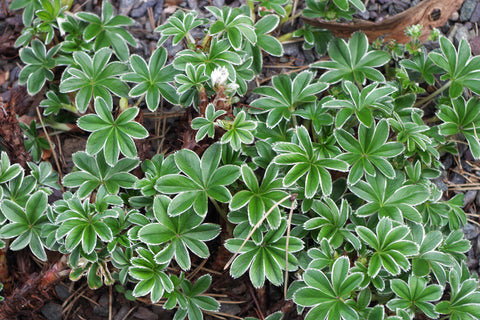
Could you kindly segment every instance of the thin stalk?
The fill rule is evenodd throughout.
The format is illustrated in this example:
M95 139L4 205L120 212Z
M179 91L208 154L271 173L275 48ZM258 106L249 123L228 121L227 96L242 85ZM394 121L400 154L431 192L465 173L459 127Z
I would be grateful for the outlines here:
M418 107L418 106L422 105L427 102L434 98L450 87L451 83L451 81L448 81L448 82L434 92L428 96L419 101L414 104L414 107Z
M251 237L255 231L259 228L264 221L276 207L277 207L282 203L288 199L293 199L292 201L296 200L297 194L292 194L294 195L289 195L283 198L274 204L265 214L252 229L249 233L245 239L242 244L236 252L230 259L225 266L224 269L225 270L230 266L233 261L237 256L246 243Z
M233 235L233 231L234 227L232 223L228 220L228 217L226 211L222 209L216 200L210 197L209 198L216 209L217 211L224 220L226 224L227 232L230 236Z
M289 214L287 225L286 247L286 251L285 260L286 264L285 271L284 290L284 299L287 300L287 296L288 276L288 251L290 234L291 228L291 224L293 213L293 212L295 205L295 201L292 201L292 203Z
M135 103L133 106L134 107L138 107L138 105L142 102L146 95L147 94L143 94Z
M41 124L42 128L47 140L51 150L52 150L52 154L54 158L57 168L58 173L61 181L63 179L62 177L62 173L60 164L55 151L53 142L50 138L49 134L46 129L43 119L38 106L36 108L37 115ZM61 187L63 192L64 192L63 184Z
M286 41L288 41L292 39L293 37L293 32L289 32L291 33L287 33L282 35L278 37L277 38L278 41L282 43Z

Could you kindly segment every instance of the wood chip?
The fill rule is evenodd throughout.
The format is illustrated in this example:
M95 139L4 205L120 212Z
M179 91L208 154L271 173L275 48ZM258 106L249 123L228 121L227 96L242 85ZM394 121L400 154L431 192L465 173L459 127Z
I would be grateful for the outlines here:
M460 8L465 0L425 0L401 13L384 19L380 22L365 21L361 20L347 23L339 23L328 21L321 19L314 19L303 17L303 20L307 23L314 26L330 30L336 37L349 38L355 31L363 31L367 36L371 43L379 37L384 37L384 40L394 40L400 43L407 43L411 40L405 33L405 29L409 26L419 24L423 25L422 34L419 40L423 41L427 39L432 29L443 26L451 15Z

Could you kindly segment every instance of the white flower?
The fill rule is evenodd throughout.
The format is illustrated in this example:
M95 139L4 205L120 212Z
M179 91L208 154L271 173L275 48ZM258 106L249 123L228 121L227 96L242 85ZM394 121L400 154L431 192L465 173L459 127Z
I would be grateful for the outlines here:
M213 87L226 85L225 84L229 75L228 70L225 68L227 67L221 66L223 67L218 67L212 71L211 76L212 83Z

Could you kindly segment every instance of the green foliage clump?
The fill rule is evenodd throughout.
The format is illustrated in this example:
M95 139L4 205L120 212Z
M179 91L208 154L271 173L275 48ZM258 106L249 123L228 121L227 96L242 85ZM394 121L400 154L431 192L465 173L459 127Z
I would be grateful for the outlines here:
M184 275L192 268L191 256L207 259L211 255L208 244L222 233L226 237L225 248L235 254L230 265L230 276L237 278L247 273L256 289L269 284L286 287L286 295L308 319L393 319L446 318L464 320L480 318L480 293L476 276L469 274L465 261L470 246L460 228L466 223L461 194L447 201L432 180L440 175L442 152L456 153L455 143L465 139L474 158L480 158L479 57L472 57L468 42L462 41L457 50L445 36L440 38L440 49L427 54L418 40L418 26L407 30L413 41L407 46L396 45L393 52L370 46L364 33L354 33L350 40L334 39L324 31L307 26L295 33L305 37L306 47L329 53L330 59L311 64L311 70L274 76L270 84L256 87L253 92L258 95L248 109L237 103L247 93L248 85L262 70L263 55L283 56L282 44L275 36L290 9L289 1L263 0L258 6L272 11L258 13L252 0L243 8L207 8L212 18L204 19L199 13L178 11L156 30L161 38L148 61L128 50L137 43L124 27L134 23L130 18L114 15L112 4L103 0L101 17L91 13L63 14L69 9L52 0L14 0L12 9L24 8L25 31L17 43L22 61L26 64L19 77L32 95L46 90L44 115L50 117L68 110L78 116L78 127L89 134L85 150L73 154L74 169L60 181L66 189L61 199L49 204L46 197L60 187L57 174L39 157L48 144L38 135L35 122L23 128L35 163L29 163L29 174L2 151L0 162L0 241L10 239L9 250L21 250L28 245L35 256L46 261L45 248L67 255L73 281L85 275L91 288L114 284L131 285L132 290L122 290L132 298L148 295L153 302L165 299L164 308L177 310L174 319L203 319L203 311L216 312L220 304L206 293L213 279L207 273L193 281ZM140 108L154 112L163 100L192 110L195 141L206 147L200 152L184 149L140 162L135 141L151 135L138 119ZM332 19L349 18L356 9L366 9L359 0L308 1L304 14ZM174 45L185 45L170 62L163 44L170 36ZM423 82L433 85L438 78L444 85L423 99ZM422 107L439 96L441 101L433 107L435 116L427 120ZM203 27L204 38L194 40L190 31ZM54 75L62 73L59 86L53 84ZM266 319L279 320L283 315L277 312ZM171 272L172 263L181 267L178 273Z

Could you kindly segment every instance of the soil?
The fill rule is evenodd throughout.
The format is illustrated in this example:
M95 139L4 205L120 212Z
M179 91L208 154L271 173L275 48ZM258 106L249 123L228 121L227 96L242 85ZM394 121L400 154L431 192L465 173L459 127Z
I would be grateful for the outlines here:
M152 305L147 298L131 301L114 287L103 287L97 290L89 290L85 280L72 282L64 278L55 285L37 293L34 300L15 302L25 304L17 314L17 319L40 320L78 319L101 320L122 320L127 319L160 320L173 319L173 312L164 310L160 304ZM246 276L234 281L223 267L229 257L219 239L210 243L211 258L207 261L195 260L189 276L195 278L207 272L212 273L213 281L208 292L222 303L219 313L206 315L205 319L240 319L250 316L262 319L269 314L282 309L285 313L284 319L296 320L304 318L297 314L293 303L283 300L283 294L280 288L267 285L261 289L254 289ZM20 12L13 12L8 9L10 0L3 0L0 14L0 108L10 112L9 124L18 125L13 114L29 118L36 117L36 108L44 93L31 97L26 94L25 89L18 86L18 77L21 67L18 51L13 45L23 27ZM164 22L176 7L200 11L203 16L207 13L201 9L207 5L222 6L240 6L244 1L206 0L119 0L113 2L117 12L132 17L137 24L129 30L139 41L139 46L132 51L146 57L158 39L158 34L153 33L153 29ZM189 144L184 133L188 128L188 114L183 110L166 105L153 115L163 120L157 121L150 112L143 115L144 124L152 134L151 139L138 145L141 158L151 158L156 152L170 153ZM463 148L458 157L447 156L441 159L445 167L437 183L445 192L447 198L459 192L465 193L464 205L467 212L478 215L480 204L480 191L464 189L460 190L455 185L469 183L478 185L480 181L480 162L474 161L468 149ZM477 31L480 20L480 3L476 0L466 0L461 9L453 14L441 31L457 43L463 38L471 42L474 54L480 54L480 42ZM12 282L3 289L2 296L9 297L18 289L26 290L25 285L31 284L52 265L38 262L27 250L16 252L9 251L6 262ZM267 84L272 75L295 71L321 58L315 51L302 50L302 42L292 41L284 45L286 55L281 58L266 58L264 72L251 87L261 84ZM71 156L75 151L84 150L87 137L77 130L52 137L59 163L59 168L51 155L45 159L63 174L69 173L73 166ZM405 10L420 1L400 0L367 0L367 11L356 17L378 22L387 17ZM479 271L480 247L480 232L476 216L464 228L466 238L472 241L472 248L468 253L468 265L472 271ZM24 163L30 160L21 143L21 138L14 128L6 130L4 126L0 145L18 154L15 158ZM73 11L80 9L99 13L100 6L97 0L74 3ZM301 19L296 19L294 23L285 25L281 33L291 32L302 25ZM168 54L172 57L181 50L181 46L174 47L167 44ZM252 96L247 94L246 104L252 100ZM299 10L304 3L299 0Z

